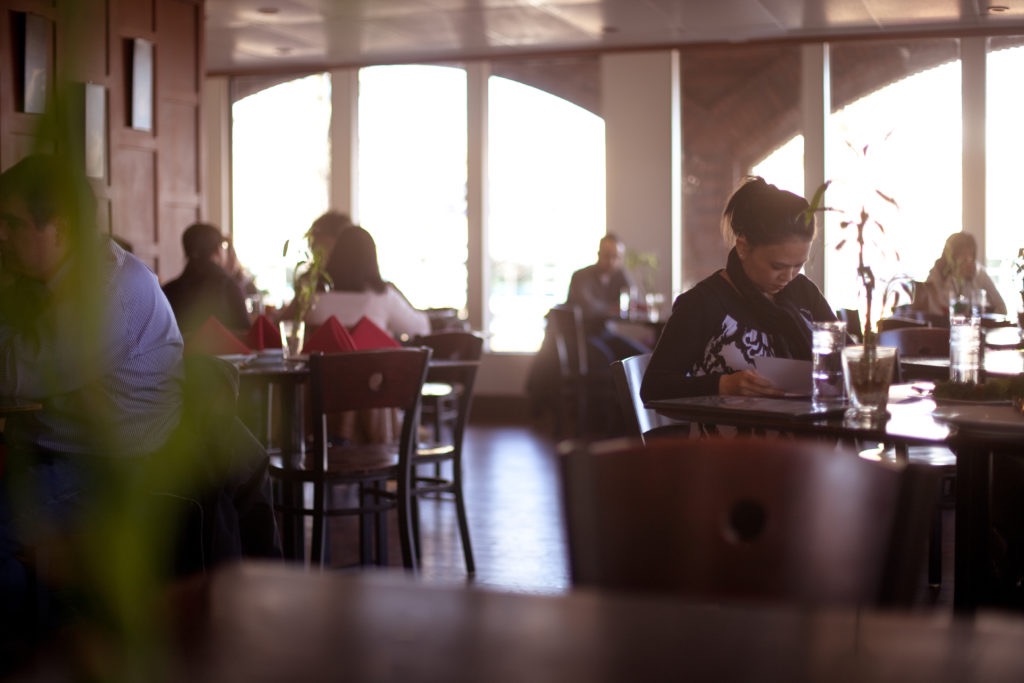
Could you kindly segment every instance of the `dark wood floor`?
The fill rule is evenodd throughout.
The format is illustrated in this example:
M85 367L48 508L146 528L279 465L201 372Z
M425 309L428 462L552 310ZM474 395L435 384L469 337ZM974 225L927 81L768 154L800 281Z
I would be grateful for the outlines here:
M466 582L489 589L525 593L554 594L570 590L565 537L562 525L554 450L556 441L545 426L526 424L474 424L467 431L465 485L471 537L477 569L474 577L467 577L452 503L440 501L421 502L422 565L420 575L425 582L459 583ZM916 605L922 609L950 609L952 604L952 554L953 512L947 510L944 521L943 580L940 589L930 588L923 570ZM334 567L348 566L355 557L354 525L346 527L343 522L332 529L331 542ZM398 564L398 547L392 547L391 564Z

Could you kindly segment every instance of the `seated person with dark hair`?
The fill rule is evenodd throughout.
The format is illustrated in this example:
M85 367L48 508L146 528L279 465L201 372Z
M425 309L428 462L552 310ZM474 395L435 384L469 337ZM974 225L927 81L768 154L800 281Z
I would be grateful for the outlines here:
M20 614L29 598L27 570L21 561L24 547L77 531L83 515L98 498L86 492L103 490L102 499L112 501L110 483L162 448L178 425L182 409L182 339L167 302L151 269L95 229L95 201L89 186L73 161L40 155L28 157L0 174L0 251L4 281L0 290L0 395L40 403L41 410L9 415L4 430L8 453L0 493L0 634Z
M608 326L609 321L618 318L620 314L620 298L623 292L629 292L635 288L630 274L623 266L625 245L615 234L609 233L600 239L597 262L574 272L571 278L566 303L581 308L591 365L602 371L613 361L650 351L641 343L616 332Z
M178 277L164 284L163 290L170 304L182 334L188 334L201 326L212 315L229 329L242 330L248 327L250 323L243 293L237 281L223 266L225 238L215 226L204 223L195 223L187 228L182 235L182 243L187 260L186 267Z
M125 560L137 571L163 562L165 551L174 552L172 533L147 527L138 537L153 545L135 547L138 556L120 557L114 550L127 529L153 521L146 505L162 492L170 499L213 492L227 501L216 508L231 514L204 526L214 559L224 557L224 542L246 550L239 526L259 516L274 555L275 535L266 480L266 454L237 421L219 420L214 437L197 429L192 414L204 415L209 397L193 389L188 406L182 398L188 386L181 334L153 271L96 229L94 196L77 163L53 156L29 156L0 175L0 397L38 403L39 410L9 414L3 431L7 449L0 489L0 653L9 638L28 637L34 620L55 618L49 599L64 591L52 591L46 557L66 557L56 576L80 591L128 572ZM216 453L206 446L219 440L224 447Z

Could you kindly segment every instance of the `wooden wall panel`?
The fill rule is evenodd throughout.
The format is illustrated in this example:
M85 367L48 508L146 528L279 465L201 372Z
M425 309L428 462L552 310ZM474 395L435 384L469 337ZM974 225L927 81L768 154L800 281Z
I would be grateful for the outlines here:
M162 281L166 281L177 276L185 266L185 260L181 244L181 235L187 226L201 219L198 206L191 202L182 204L165 203L160 210L160 221L162 225L176 226L164 234L158 261L155 266Z
M61 19L68 22L69 26L62 25L58 27L58 42L60 51L57 56L57 73L66 79L77 82L93 82L109 86L107 79L110 73L111 59L108 27L110 6L106 0L91 0L85 1L66 3L68 14Z
M138 37L148 38L156 29L155 19L156 15L155 6L156 0L133 0L127 1L122 0L119 6L119 12L118 23L119 27L124 33Z
M165 59L158 59L158 76L164 96L181 97L199 96L201 84L200 59L201 47L202 6L186 0L160 0L157 14L160 39L173 53L164 55ZM193 46L192 50L180 49L179 46Z
M40 146L37 126L42 116L17 112L16 77L19 60L11 44L11 11L30 11L54 20L53 73L63 81L99 83L107 89L108 177L92 182L101 207L100 225L131 242L137 254L165 280L179 273L182 263L180 235L186 225L200 218L202 149L199 125L201 100L203 0L79 0L64 2L53 0L0 0L0 168L6 168ZM126 102L129 95L126 40L143 37L154 43L154 130L137 132L128 126Z
M186 103L170 100L159 102L158 113L161 123L160 158L160 187L162 195L169 201L197 201L199 188L198 177L198 147L200 134L198 105L191 103ZM176 140L176 144L163 145L164 139Z
M151 150L126 148L119 150L112 163L111 176L118 179L112 207L113 213L111 229L113 233L130 241L140 256L154 251L153 245L157 242L157 207L156 154Z

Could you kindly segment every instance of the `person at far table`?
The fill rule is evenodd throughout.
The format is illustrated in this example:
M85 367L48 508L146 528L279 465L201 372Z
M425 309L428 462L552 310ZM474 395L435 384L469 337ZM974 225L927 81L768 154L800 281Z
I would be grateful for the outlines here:
M958 232L950 235L945 242L942 254L935 262L928 274L924 286L917 289L911 308L939 321L948 322L950 297L963 294L979 304L983 294L985 303L983 312L1006 314L1007 308L992 279L977 260L977 246L974 236L965 232Z
M332 210L326 212L314 220L305 234L308 251L311 256L310 262L314 259L319 261L328 259L333 251L339 235L345 230L354 225L349 215L344 213ZM311 263L307 263L307 269L297 275L294 285L296 293L304 288L311 287L314 291L321 292L328 288L328 282L324 278L312 285L308 284L313 275L310 271ZM294 318L297 314L298 302L299 297L297 296L278 311L278 319Z
M808 258L815 233L814 219L806 199L767 183L762 177L748 177L728 200L722 218L723 235L731 246L725 266L676 298L671 315L653 353L641 387L641 397L646 400L703 395L777 396L782 393L767 379L749 367L753 357L770 356L811 360L811 322L836 320L836 315L815 284L800 272Z
M415 308L394 284L382 278L378 262L376 245L370 233L360 226L350 226L337 235L324 268L331 280L328 291L320 291L314 296L312 305L305 318L307 326L319 326L333 316L345 327L351 328L364 316L397 339L429 334L430 322L426 312Z
M581 308L588 345L589 366L601 371L613 361L651 351L645 345L617 332L610 327L609 322L620 317L620 301L623 293L630 297L635 288L633 279L624 266L625 245L619 237L612 233L608 233L600 239L597 262L574 272L570 281L566 303Z
M188 262L180 276L163 284L163 290L173 310L179 327L183 334L187 335L201 326L212 315L230 330L246 330L250 323L244 295L236 279L224 268L225 248L228 241L215 226L205 223L193 223L182 234L182 245Z

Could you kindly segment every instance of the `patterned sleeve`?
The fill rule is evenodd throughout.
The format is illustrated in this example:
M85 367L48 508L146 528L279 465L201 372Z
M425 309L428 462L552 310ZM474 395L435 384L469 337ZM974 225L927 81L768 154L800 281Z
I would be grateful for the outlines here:
M641 387L641 397L645 400L689 396L718 394L718 382L724 372L714 372L690 377L691 372L702 363L706 347L715 334L713 307L707 296L707 289L697 287L679 296L674 303L672 312L655 348Z

